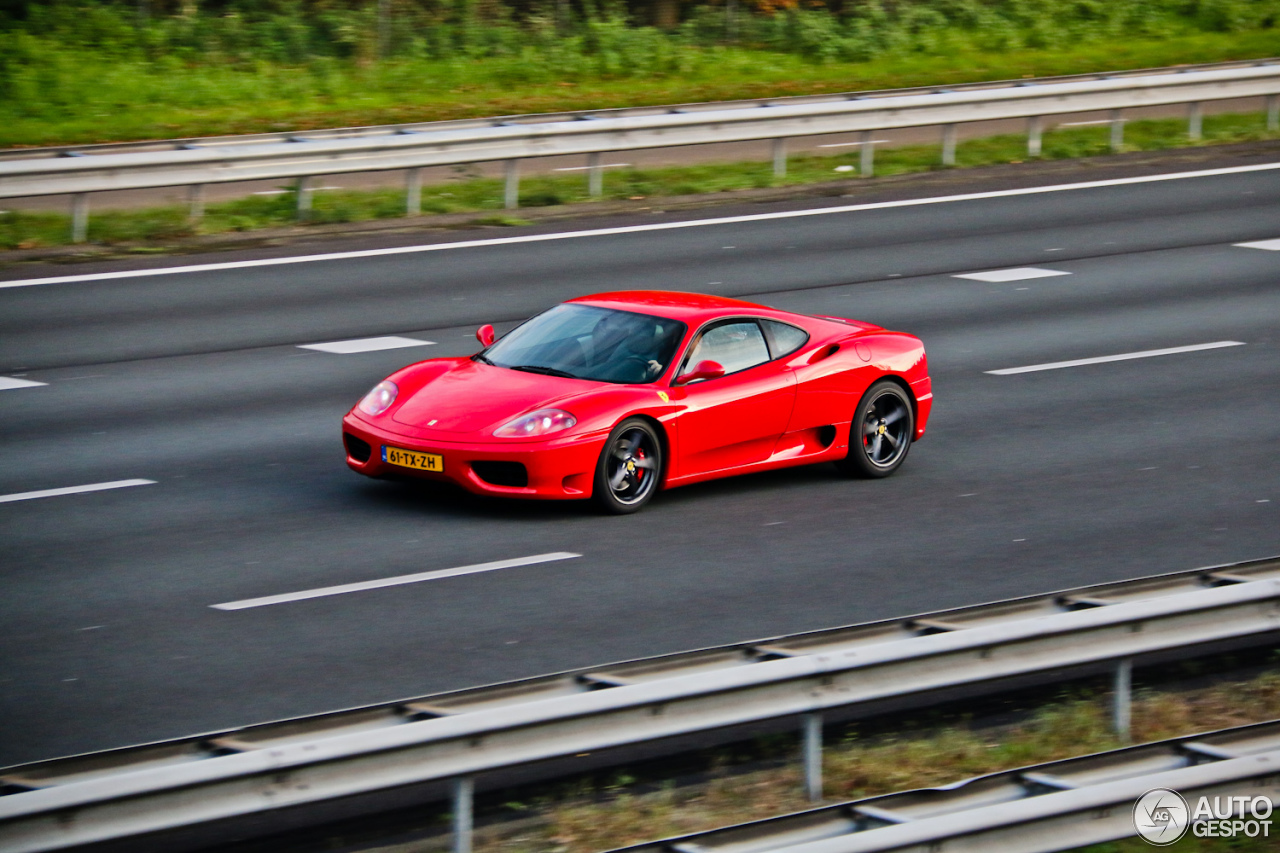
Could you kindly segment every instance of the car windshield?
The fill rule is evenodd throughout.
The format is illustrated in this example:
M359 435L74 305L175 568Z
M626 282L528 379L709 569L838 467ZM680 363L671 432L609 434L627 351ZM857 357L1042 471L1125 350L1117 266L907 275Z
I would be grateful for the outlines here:
M686 330L684 323L670 319L566 302L525 322L486 350L480 358L495 365L529 372L616 383L649 383L663 374Z

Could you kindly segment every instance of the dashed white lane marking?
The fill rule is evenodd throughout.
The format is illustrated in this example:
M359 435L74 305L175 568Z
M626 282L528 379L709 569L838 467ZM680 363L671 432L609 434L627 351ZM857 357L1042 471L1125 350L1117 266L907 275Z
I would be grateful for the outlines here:
M1138 359L1245 345L1245 342L1231 341L1221 341L1209 343L1089 358L986 371L985 373L995 375L1008 375L1088 365L1125 360Z
M951 277L988 282L1008 282L1050 277L1070 275L1069 272L1041 268L1027 267L986 271L955 275Z
M157 481L145 479L130 479L77 486L10 494L6 495L0 495L0 503L20 501L117 489L152 484Z
M6 390L29 387L46 386L46 383L17 378L0 376L0 390Z
M419 346L434 345L435 342L396 336L379 337L303 345L299 345L299 348L337 354L351 354Z
M427 581L576 558L582 555L570 552L555 552L538 555L380 579L218 604L210 605L213 609L230 611L254 608L278 604Z
M34 279L0 281L0 288L5 288L144 277L374 257L582 238L724 225L907 207L1012 197L1187 179L1280 170L1280 162L1224 168L965 194L948 196L776 212L567 232L528 235L291 257L252 260L151 269L62 276Z
M1280 251L1280 239L1270 239L1266 240L1232 244L1237 247L1257 249L1271 251Z

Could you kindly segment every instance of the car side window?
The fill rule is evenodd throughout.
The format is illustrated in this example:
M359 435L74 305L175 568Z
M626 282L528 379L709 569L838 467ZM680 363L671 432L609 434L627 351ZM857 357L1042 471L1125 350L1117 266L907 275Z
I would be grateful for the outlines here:
M716 325L702 332L692 347L682 370L687 370L702 361L714 361L723 366L726 374L733 373L770 361L769 350L759 325L753 320L736 320Z
M773 358L780 358L797 350L809 340L809 334L800 328L778 321L765 319L761 322L767 331Z

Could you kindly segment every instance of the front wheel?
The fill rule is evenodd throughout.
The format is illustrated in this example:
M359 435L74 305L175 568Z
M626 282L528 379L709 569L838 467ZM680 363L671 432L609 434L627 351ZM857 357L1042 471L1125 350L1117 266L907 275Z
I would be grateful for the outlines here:
M898 384L885 380L873 384L863 396L851 425L848 455L835 464L843 473L853 476L880 478L889 476L901 465L908 452L914 432L914 420L911 400Z
M599 506L608 513L621 514L636 512L648 502L656 491L662 472L662 446L656 431L650 423L640 418L633 418L624 421L615 428L607 440L598 462L594 482L593 496Z

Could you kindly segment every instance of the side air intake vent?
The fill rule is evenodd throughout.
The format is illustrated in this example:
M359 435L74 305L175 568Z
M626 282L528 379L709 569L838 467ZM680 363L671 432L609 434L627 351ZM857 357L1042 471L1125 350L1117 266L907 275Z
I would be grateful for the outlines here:
M344 433L343 437L345 446L349 456L358 462L363 463L368 461L371 455L371 446L366 442L350 434Z

